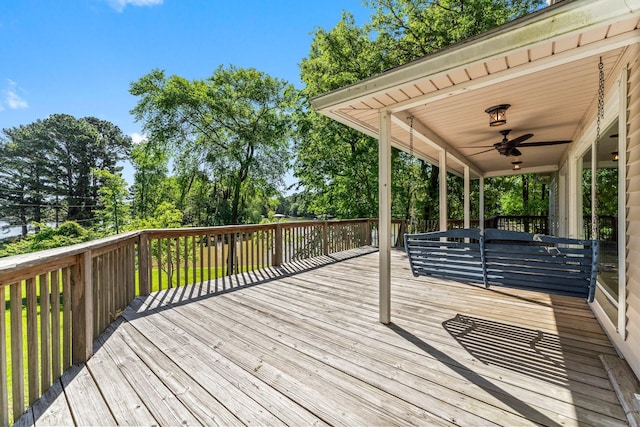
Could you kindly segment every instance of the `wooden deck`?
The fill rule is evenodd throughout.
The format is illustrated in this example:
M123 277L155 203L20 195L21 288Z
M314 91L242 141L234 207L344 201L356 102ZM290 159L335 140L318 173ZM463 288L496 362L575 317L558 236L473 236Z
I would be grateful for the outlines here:
M584 300L502 289L488 290L478 286L411 276L406 256L397 250L392 253L392 325L384 326L377 321L378 255L369 249L349 252L236 277L229 281L175 289L136 300L98 341L94 357L86 365L73 367L18 423L48 425L311 425L550 425L626 425L625 416L603 368L599 354L616 354Z

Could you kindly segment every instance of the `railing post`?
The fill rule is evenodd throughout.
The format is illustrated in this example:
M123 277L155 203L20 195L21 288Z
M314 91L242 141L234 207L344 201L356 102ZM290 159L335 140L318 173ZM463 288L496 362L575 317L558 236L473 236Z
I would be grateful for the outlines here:
M277 223L275 227L275 237L274 235L275 241L274 255L273 266L280 266L282 263L283 254L282 253L282 227L280 223Z
M138 256L138 264L139 286L139 295L150 295L149 268L149 241L147 233L144 232L139 235Z
M93 298L92 275L92 254L91 249L89 249L77 256L77 260L74 270L72 285L72 359L74 364L86 362L92 356L93 338Z
M371 246L372 242L371 233L371 220L367 219L365 223L365 242L364 242L366 246Z
M329 231L328 222L324 220L323 225L323 252L325 256L329 255Z

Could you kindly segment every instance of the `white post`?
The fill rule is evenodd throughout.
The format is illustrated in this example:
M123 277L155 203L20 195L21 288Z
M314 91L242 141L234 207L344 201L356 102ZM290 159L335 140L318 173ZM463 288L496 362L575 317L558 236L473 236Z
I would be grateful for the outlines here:
M484 231L484 201L485 203L484 196L484 177L480 175L479 180L479 228Z
M447 182L446 157L447 153L446 150L441 150L439 153L439 225L440 231L446 231L447 229L448 210L447 205Z
M470 170L468 166L464 166L464 228L466 229L470 228Z
M391 224L391 139L390 135L391 129L391 112L381 110L379 113L379 172L379 319L381 323L386 324L391 323L390 314L390 272Z
M567 174L568 184L568 193L567 197L568 205L568 237L573 238L584 238L582 231L583 227L582 180L582 176L583 162L582 157L575 158L570 156L568 163L568 170Z

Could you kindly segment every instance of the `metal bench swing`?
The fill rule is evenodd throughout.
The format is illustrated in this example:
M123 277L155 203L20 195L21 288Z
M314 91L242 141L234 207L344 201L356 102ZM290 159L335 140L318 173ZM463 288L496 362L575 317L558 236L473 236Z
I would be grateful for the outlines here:
M599 252L598 240L582 240L495 229L455 229L446 231L405 235L405 247L413 276L428 276L465 282L484 284L487 288L492 285L583 298L591 302L594 298Z

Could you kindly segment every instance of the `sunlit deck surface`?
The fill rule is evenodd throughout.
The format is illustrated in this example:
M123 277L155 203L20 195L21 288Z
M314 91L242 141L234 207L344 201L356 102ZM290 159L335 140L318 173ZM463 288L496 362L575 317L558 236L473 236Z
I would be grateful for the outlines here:
M502 289L487 290L480 286L412 276L404 253L392 251L392 326L378 323L378 255L368 248L243 275L210 284L180 288L137 299L100 339L93 358L84 366L75 367L20 421L25 424L48 425L181 425L411 425L626 425L625 417L600 361L599 354L616 354L584 300Z

